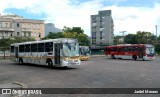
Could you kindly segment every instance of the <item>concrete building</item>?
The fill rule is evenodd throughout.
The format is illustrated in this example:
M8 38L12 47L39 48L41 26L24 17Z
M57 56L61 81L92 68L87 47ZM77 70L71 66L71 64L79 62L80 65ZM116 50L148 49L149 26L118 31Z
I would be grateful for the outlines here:
M50 32L61 32L61 29L54 27L56 26L52 23L45 23L45 35L46 37L49 33Z
M32 37L36 39L37 40L39 40L44 37L44 20L38 20L28 19L24 19L23 17L15 15L0 15L0 39L3 38L7 38L15 36L20 37Z
M91 42L92 46L98 45L109 44L107 45L113 44L113 34L114 36L113 31L114 31L113 26L114 26L112 17L111 12L111 10L101 10L103 11L99 11L98 14L95 15L91 15Z

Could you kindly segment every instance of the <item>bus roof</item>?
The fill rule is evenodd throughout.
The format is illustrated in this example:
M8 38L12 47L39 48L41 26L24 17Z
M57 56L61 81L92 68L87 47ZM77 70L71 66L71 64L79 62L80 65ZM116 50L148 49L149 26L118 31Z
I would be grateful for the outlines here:
M120 45L116 45L106 46L107 47L115 47L128 46L154 46L150 44L118 44Z
M10 44L13 45L18 45L25 44L38 43L52 42L59 43L66 43L79 42L75 39L71 38L58 38L56 39L50 39L46 40L32 41L26 42L16 43Z

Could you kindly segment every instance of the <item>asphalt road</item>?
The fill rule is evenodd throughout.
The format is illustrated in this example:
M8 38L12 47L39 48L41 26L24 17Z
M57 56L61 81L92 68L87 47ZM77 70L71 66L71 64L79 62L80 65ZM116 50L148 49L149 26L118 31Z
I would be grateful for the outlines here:
M82 62L81 66L71 67L67 69L55 68L48 68L47 66L33 65L29 64L21 65L14 63L8 60L0 60L0 83L13 82L19 82L24 84L28 87L31 88L160 88L160 57L156 57L156 59L152 61L137 61L131 60L113 59L109 59L105 57L96 57L92 58L88 61L82 61ZM56 94L52 95L30 95L30 97L84 97L159 97L160 95L156 94L155 95L147 94L76 94L72 95L66 94Z

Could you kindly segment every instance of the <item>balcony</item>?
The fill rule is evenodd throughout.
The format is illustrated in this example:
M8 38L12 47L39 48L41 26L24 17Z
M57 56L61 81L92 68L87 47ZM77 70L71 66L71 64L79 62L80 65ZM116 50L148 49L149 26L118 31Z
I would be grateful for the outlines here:
M30 28L22 28L22 31L27 32L31 32L34 31Z
M4 28L0 27L0 31L15 31L14 28Z

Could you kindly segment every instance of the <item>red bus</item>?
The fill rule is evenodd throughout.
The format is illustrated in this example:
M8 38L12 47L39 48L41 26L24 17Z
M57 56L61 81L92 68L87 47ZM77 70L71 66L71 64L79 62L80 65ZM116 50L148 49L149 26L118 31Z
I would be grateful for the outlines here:
M149 44L122 44L122 45L106 46L105 53L106 56L109 57L113 58L113 59L117 58L124 59L132 59L136 60L138 59L147 60L151 60L155 58L155 49L153 45Z

